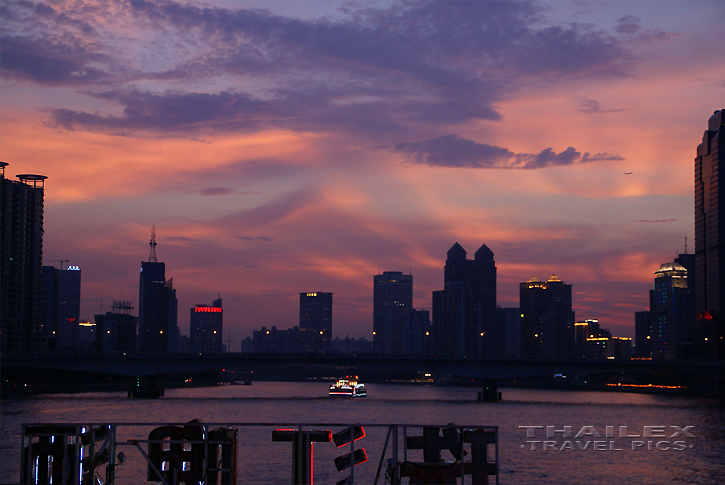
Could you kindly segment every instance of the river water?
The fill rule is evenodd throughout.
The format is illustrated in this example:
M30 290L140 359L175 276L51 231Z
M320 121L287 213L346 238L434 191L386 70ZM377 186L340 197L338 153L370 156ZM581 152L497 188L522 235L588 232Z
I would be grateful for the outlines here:
M130 399L121 393L97 393L37 396L32 398L3 399L0 429L0 483L19 483L21 423L135 423L119 428L119 443L132 439L146 439L154 423L182 423L196 418L206 423L282 423L286 426L312 424L311 429L322 429L320 423L433 425L498 426L500 484L587 485L603 483L656 485L667 484L722 485L725 481L725 410L711 400L643 394L515 389L502 389L502 403L478 403L475 388L414 385L367 384L368 397L359 399L327 398L327 383L254 382L253 386L229 386L167 390L164 398L149 400ZM272 426L239 427L238 484L290 484L291 468L291 443L271 442ZM356 483L373 484L388 428L367 427L366 436L354 445L366 448L369 460L355 467ZM315 483L336 483L350 473L336 471L332 460L342 452L331 443L318 443L314 448ZM134 446L123 445L118 448L128 460L118 468L118 485L146 483L146 460ZM409 428L408 436L421 435L420 429ZM422 456L411 453L411 461L422 461Z

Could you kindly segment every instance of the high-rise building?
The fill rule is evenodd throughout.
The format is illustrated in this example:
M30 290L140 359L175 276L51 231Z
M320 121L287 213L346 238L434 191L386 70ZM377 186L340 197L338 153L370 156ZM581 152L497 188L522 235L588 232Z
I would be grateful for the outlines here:
M91 352L95 350L96 324L89 321L81 321L79 324L79 342L78 346L79 350ZM134 350L135 348L135 344L136 334L135 331L133 335L134 341Z
M331 353L331 346L332 338L331 334L332 324L332 293L316 292L310 292L306 293L300 293L300 308L299 329L302 351L306 353L327 354Z
M27 174L18 175L18 181L5 179L5 169L9 163L0 162L0 351L4 354L38 349L43 343L40 336L41 314L41 275L43 240L44 187L46 176Z
M218 354L222 352L223 329L223 316L222 299L219 298L210 305L198 305L190 309L190 351L193 353L214 354Z
M725 358L725 179L721 183L718 176L725 173L725 110L718 110L709 118L708 128L703 135L702 143L698 145L695 163L695 307L697 318L693 332L693 356L706 359Z
M688 273L687 268L676 262L662 264L655 274L654 289L650 291L650 335L651 357L656 360L670 360L681 358L683 353L682 344L690 341L691 307L692 303L688 289Z
M433 341L431 351L433 355L450 356L491 356L498 344L491 337L496 320L496 269L493 252L484 244L476 252L473 260L468 260L466 250L457 242L448 250L444 273L444 289L433 293L432 322Z
M573 358L575 354L575 338L574 313L572 309L572 286L565 283L553 274L545 283L533 277L526 282L520 284L521 331L522 353L524 357L535 358L559 358L564 359Z
M410 313L404 328L403 349L403 355L429 355L430 351L430 333L431 327L430 316L430 312L426 310L417 310L413 308Z
M404 274L400 272L386 272L374 276L373 301L373 353L384 355L405 355L405 335L406 325L410 325L411 312L413 308L413 276Z
M586 359L597 360L603 359L622 360L631 360L632 347L631 338L621 337L604 336L602 337L593 337L587 338L586 347Z
M554 275L547 280L548 307L543 317L543 357L550 359L568 359L574 357L574 350L575 334L574 329L575 315L572 309L572 285L566 284Z
M536 277L532 276L526 283L520 283L521 338L522 356L532 358L541 358L543 355L543 316L546 310L546 283L539 281Z
M585 359L587 352L587 338L599 337L599 324L597 319L588 319L580 322L575 322L574 326L575 334L575 353L574 357L577 359Z
M149 262L141 262L139 308L138 352L144 354L161 354L172 353L176 351L176 340L179 334L177 319L178 304L172 278L165 280L165 263L157 261L155 250L156 244L154 227L150 243L151 251Z
M499 345L498 352L493 357L498 357L517 358L521 357L521 315L520 308L511 308L513 307L504 308L498 307L496 311L500 322L503 326L503 332L499 332Z
M81 293L81 269L77 266L70 266L66 269L60 269L53 266L42 266L42 287L41 329L40 334L47 342L45 347L51 349L78 349L79 340L80 299Z
M129 301L113 301L112 310L104 315L100 314L94 315L95 319L95 350L100 353L134 354L136 351L136 339L138 318L131 314L133 307Z
M257 354L274 354L291 355L299 353L300 345L300 333L298 325L288 330L278 330L275 325L268 329L264 326L259 330L253 331L251 352Z

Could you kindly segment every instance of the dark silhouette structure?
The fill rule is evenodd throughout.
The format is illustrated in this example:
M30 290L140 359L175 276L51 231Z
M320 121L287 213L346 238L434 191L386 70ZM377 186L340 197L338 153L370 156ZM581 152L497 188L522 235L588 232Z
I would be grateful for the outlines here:
M698 145L695 161L695 283L696 313L697 317L693 334L693 353L702 358L725 358L725 179L720 182L720 174L725 174L725 110L718 110L709 118L708 128L703 135L702 143Z
M413 276L404 274L400 272L385 272L374 276L373 301L373 353L380 355L401 355L405 354L406 327L410 328L411 316L413 309Z
M533 277L526 282L520 284L521 338L523 356L531 358L572 358L575 354L575 335L574 324L575 316L572 310L572 286L566 284L553 274L545 283Z
M298 354L300 350L300 333L298 325L286 330L278 330L276 326L272 326L268 329L264 326L259 330L253 330L251 353L258 354L274 354L289 355Z
M177 315L178 305L172 279L166 280L165 275L165 263L157 261L155 250L156 244L154 227L150 243L151 253L148 262L142 262L140 277L138 352L144 354L161 354L172 353L176 351L176 342L179 332L177 322Z
M80 302L81 292L81 269L76 266L69 266L68 269L57 268L53 266L42 266L42 301L40 338L46 342L45 347L51 349L77 349L79 337Z
M100 314L94 315L96 327L95 330L95 351L102 354L116 354L133 355L136 351L136 341L138 318L131 314L133 307L129 301L113 301L112 310L104 315Z
M331 336L332 322L332 293L316 292L311 292L307 293L300 293L300 311L299 328L302 352L306 353L323 354L329 354L331 350L332 334Z
M689 288L689 281L687 268L676 262L662 264L655 274L654 289L650 291L650 356L656 360L671 360L683 357L683 344L690 341L690 326L693 314Z
M490 356L497 344L491 337L496 320L496 268L493 253L484 243L476 253L473 260L468 260L466 250L457 242L448 250L444 273L444 290L433 292L432 323L433 340L431 354L442 356Z
M198 305L190 309L190 351L193 353L222 353L223 317L222 299L219 298L210 305Z
M640 358L651 358L652 354L652 347L651 343L652 333L651 316L650 311L640 311L635 313L635 357Z
M403 350L403 355L429 355L431 342L431 329L430 312L426 310L416 310L414 307L411 311L404 327Z
M10 352L22 352L41 348L43 343L40 338L41 312L41 273L43 245L44 182L47 176L27 174L18 175L18 181L5 179L5 168L9 163L0 162L0 351L4 354Z

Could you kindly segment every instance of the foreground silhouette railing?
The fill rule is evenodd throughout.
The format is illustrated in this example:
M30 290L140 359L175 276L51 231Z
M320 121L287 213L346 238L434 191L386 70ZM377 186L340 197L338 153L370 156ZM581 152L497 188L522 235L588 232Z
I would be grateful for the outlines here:
M168 485L236 485L239 472L253 478L257 472L262 483L270 483L270 474L276 474L275 483L312 484L314 479L319 483L355 484L358 475L358 483L418 484L422 483L499 484L498 449L498 428L493 426L333 423L204 423L198 419L184 423L62 423L22 425L21 484L50 484L107 485L137 483L143 480ZM377 469L365 468L368 457L378 454L380 459L371 462ZM292 458L288 461L279 458L291 450ZM315 464L326 471L315 476ZM350 474L339 480L341 472ZM268 456L254 456L255 452ZM242 460L244 471L238 466Z

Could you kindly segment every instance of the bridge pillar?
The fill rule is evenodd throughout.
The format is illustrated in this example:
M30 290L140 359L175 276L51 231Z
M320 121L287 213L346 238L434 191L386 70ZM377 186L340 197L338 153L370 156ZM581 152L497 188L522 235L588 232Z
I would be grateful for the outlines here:
M159 380L158 376L153 375L151 376L142 376L136 378L133 388L128 391L128 396L134 398L158 398L164 395L164 390L159 387Z
M500 394L497 389L497 379L484 379L482 383L482 390L478 394L478 400L484 402L498 402L500 399Z

